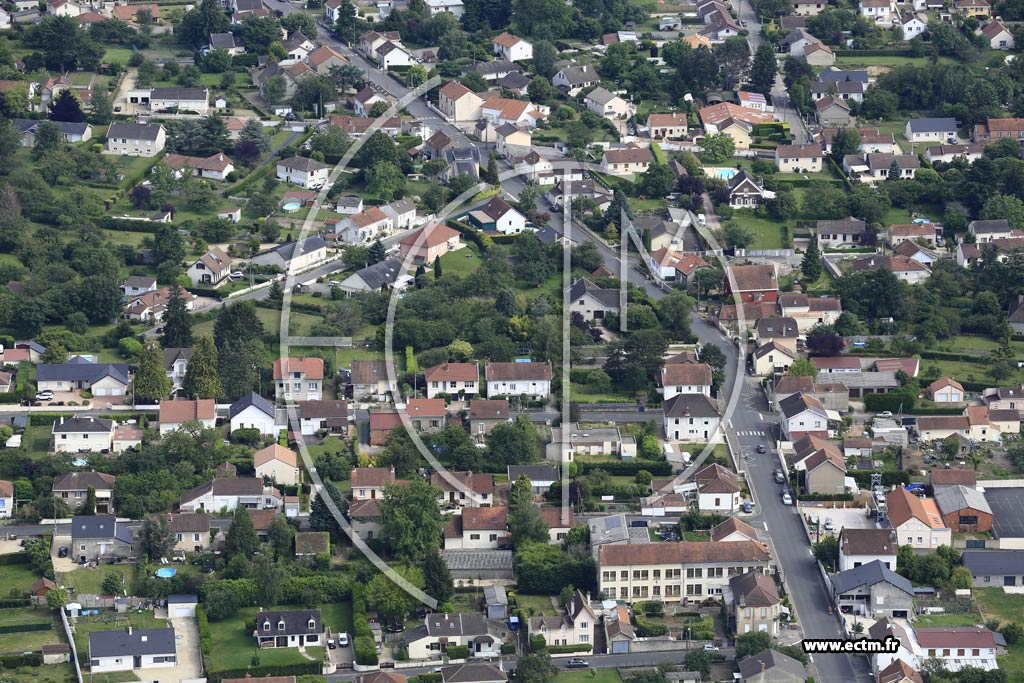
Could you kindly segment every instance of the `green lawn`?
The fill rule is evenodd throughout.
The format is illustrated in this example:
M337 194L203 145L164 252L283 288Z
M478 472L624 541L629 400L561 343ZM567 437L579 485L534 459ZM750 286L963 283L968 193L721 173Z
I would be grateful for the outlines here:
M734 224L745 229L753 235L753 241L748 248L753 249L779 249L788 248L792 245L785 238L785 226L779 222L757 216L745 211L735 211L731 220Z
M949 628L958 627L969 627L979 624L981 620L979 615L975 613L969 614L953 614L923 615L915 622L915 626L919 628L924 628L945 627Z
M211 624L212 645L211 654L206 660L208 673L237 669L244 669L250 666L252 657L256 650L256 643L252 635L245 630L245 620L256 618L256 608L244 608L230 619ZM287 666L308 661L299 652L297 648L263 649L258 652L261 667ZM322 647L307 647L306 652L313 658L322 660L324 655Z
M353 633L352 604L348 602L321 605L322 620L325 626L329 626L334 633L345 632L351 634Z
M1013 622L1024 625L1024 594L1008 594L998 588L974 588L974 595L986 619L999 619L1002 623ZM1007 683L1024 683L1024 641L1020 641L1008 648L1008 655L998 658L999 668L1007 673Z
M5 677L20 683L76 683L77 679L75 676L73 667L69 664L55 664L36 667L23 667L12 671L4 670ZM126 681L135 681L139 680L130 672L111 674L109 680L106 676L98 675L92 677L93 683L122 683ZM130 678L124 677L124 674L130 674ZM120 678L113 678L120 675Z
M887 66L892 67L910 65L922 66L928 63L928 57L880 56L853 56L849 57L843 56L836 59L836 67L846 70L862 68L870 66ZM942 57L938 61L948 63L956 63L952 58Z
M70 572L64 573L59 576L59 582L69 588L74 587L78 593L102 593L102 584L107 574L119 574L124 577L125 581L130 583L133 571L129 565L119 566L100 566L93 568L80 568Z
M447 253L441 257L441 261L442 275L455 274L455 275L464 276L474 272L479 266L481 262L477 248L473 245L468 245L461 249Z
M553 680L553 683L621 683L622 680L617 669L611 668L597 669L559 672Z
M618 402L631 402L637 399L637 393L628 393L610 392L604 393L591 391L586 385L572 382L570 386L570 396L572 401L587 403Z
M0 585L4 588L3 592L6 593L10 590L15 589L19 591L28 591L32 585L39 577L31 568L29 564L16 564L12 565L0 565Z
M292 311L289 316L290 324L290 334L295 335L303 335L308 334L313 325L321 321L319 316L300 312ZM256 307L256 314L263 324L267 331L276 332L280 330L281 320L281 314L278 310ZM212 336L215 320L211 319L199 323L193 327L193 333L197 336Z
M525 595L517 593L516 598L519 609L523 610L525 614L535 616L543 614L549 616L554 615L556 611L552 604L549 596Z

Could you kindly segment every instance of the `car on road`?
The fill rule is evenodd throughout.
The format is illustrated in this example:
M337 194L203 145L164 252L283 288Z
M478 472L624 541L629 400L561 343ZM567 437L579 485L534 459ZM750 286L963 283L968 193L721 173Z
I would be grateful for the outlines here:
M894 414L890 411L883 411L876 414L876 417L881 418L892 418Z
M793 504L793 499L791 495L787 490L782 493L782 503L788 506Z
M766 446L763 444L759 444L756 448L756 452L759 454L763 454L767 452Z
M719 652L721 649L712 643L705 643L702 649L706 652Z
M750 502L744 502L742 505L742 511L745 513L752 513L753 509L753 504Z
M567 663L567 668L588 668L590 665L588 661L584 659L578 658L571 658Z
M824 530L829 531L834 531L834 524L832 518L826 517L824 524Z
M786 480L785 474L781 468L775 468L773 475L774 479L776 483L784 483Z
M35 398L38 401L48 401L53 399L53 392L50 390L44 390L36 393Z
M348 647L349 643L349 637L347 632L341 632L338 637L338 645L341 647Z

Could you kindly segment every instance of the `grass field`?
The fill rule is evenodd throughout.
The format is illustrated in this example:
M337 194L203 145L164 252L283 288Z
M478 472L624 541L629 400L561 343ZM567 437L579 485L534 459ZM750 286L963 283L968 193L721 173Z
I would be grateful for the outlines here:
M27 591L35 581L39 578L28 564L4 565L0 566L0 584L5 590L16 589L19 591Z
M60 638L54 627L55 623L51 612L46 608L13 608L11 609L0 609L0 622L6 626L46 624L50 626L50 630L26 631L0 634L0 652L16 652L38 650L44 645L60 642Z
M1024 623L1024 594L1008 594L998 588L974 588L974 595L981 609L985 619L998 619L1004 623L1009 622ZM1009 654L998 659L999 668L1007 673L1007 683L1024 683L1024 641L1020 641L1008 648Z
M24 667L14 670L4 670L5 678L19 682L44 683L76 683L77 679L75 676L73 667L69 664L55 664L36 667ZM92 678L93 683L120 683L139 680L130 672L121 672L109 675L109 679L103 675L97 675Z
M234 669L244 669L250 666L252 657L255 651L255 640L245 629L245 620L256 618L256 608L247 608L239 611L233 618L211 624L212 645L211 654L206 661L208 673ZM308 661L299 652L297 648L281 648L259 650L260 667L284 666ZM305 652L315 659L323 660L323 647L307 647Z
M593 392L585 385L573 382L570 388L570 396L572 401L587 403L618 402L631 402L636 400L638 394L634 393L621 393L615 392L601 393Z
M550 596L529 595L517 594L516 599L518 603L519 609L523 610L527 615L555 615L556 609L552 606Z
M294 335L308 334L313 325L320 321L319 317L314 315L300 312L292 311L289 316L290 326L290 333ZM281 311L257 307L256 312L257 316L261 321L268 332L276 332L280 330L281 318ZM213 334L214 320L208 320L196 324L193 328L193 333L197 336L208 336Z
M559 672L553 680L553 683L621 683L622 680L617 669L610 668L602 669L567 671Z
M466 247L447 253L441 257L441 261L442 275L453 274L463 276L470 274L478 268L481 262L477 248L472 245L467 245Z
M333 633L345 632L351 634L353 633L352 607L350 602L325 604L320 607L324 625L331 628Z
M736 211L731 219L734 224L745 229L753 235L754 239L748 248L753 249L778 249L787 248L791 246L785 238L785 229L782 223L768 219L743 211Z
M946 628L961 627L969 627L980 623L981 620L979 614L973 613L971 614L954 614L922 615L915 624L916 627L921 628L948 627Z
M93 568L80 568L71 572L63 573L59 576L60 582L67 587L74 587L78 593L102 593L102 584L107 574L119 574L124 577L126 582L130 582L132 570L129 565L123 566L100 566Z

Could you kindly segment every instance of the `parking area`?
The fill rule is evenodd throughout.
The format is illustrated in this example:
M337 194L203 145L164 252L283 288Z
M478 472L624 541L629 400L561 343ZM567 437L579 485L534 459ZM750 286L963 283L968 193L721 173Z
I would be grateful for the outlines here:
M864 528L875 528L875 521L867 516L865 508L828 508L821 504L809 503L800 503L799 510L804 517L805 523L812 537L815 535L813 521L816 517L821 525L821 536L831 535L838 536L843 528L857 529ZM828 519L832 520L832 529L828 531L824 528Z
M1024 538L1024 488L990 488L985 491L985 498L992 510L993 516L993 531L997 538Z
M132 670L141 680L156 683L180 683L180 681L200 678L203 672L197 623L194 618L177 618L170 620L175 632L175 642L176 666L139 669Z

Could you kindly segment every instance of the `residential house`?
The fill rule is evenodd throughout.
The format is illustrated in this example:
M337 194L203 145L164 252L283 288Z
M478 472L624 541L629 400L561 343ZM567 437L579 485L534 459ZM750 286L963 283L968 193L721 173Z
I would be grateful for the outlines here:
M14 490L13 483L9 481L0 480L0 519L10 518L14 511Z
M685 113L652 114L648 116L647 122L648 134L652 140L680 140L686 138L688 131L688 120Z
M88 636L88 651L90 675L99 673L173 667L177 666L175 630L171 628L145 629L135 629L130 625L125 629L90 632Z
M925 151L925 157L931 164L940 163L950 163L958 159L963 159L969 163L972 163L983 157L984 145L980 143L970 143L966 144L941 145L930 147Z
M931 268L933 263L939 260L939 253L926 247L923 247L915 242L904 241L897 247L892 252L900 256L905 256L910 259L916 261L922 265Z
M192 355L192 348L186 348L170 347L163 350L163 364L168 377L172 383L172 395L181 390L182 383L187 369L188 362Z
M97 514L93 515L75 515L71 521L71 549L68 554L82 563L93 561L128 558L133 555L133 532L127 525L118 523L115 516L111 514Z
M564 611L550 617L544 616L533 616L528 619L528 633L530 637L542 636L547 646L576 645L594 643L594 629L597 625L597 617L590 605L589 597L577 588L572 597L564 607Z
M764 113L768 113L774 111L774 107L768 103L767 99L762 93L750 92L740 90L735 93L740 106L756 110Z
M470 435L481 441L496 425L512 423L512 416L507 399L483 399L475 398L469 401L469 419Z
M1006 137L1020 140L1024 140L1024 118L989 118L985 124L976 124L973 133L973 141L985 143L998 140Z
M273 61L255 75L255 83L259 88L261 96L266 100L268 84L279 77L284 80L283 101L287 101L294 97L301 82L316 75L312 68L304 62L279 63ZM277 105L286 109L288 105Z
M692 482L696 485L698 509L703 512L735 512L739 507L742 495L736 474L716 464L711 464L696 472L692 478Z
M61 141L70 144L87 141L92 138L92 126L84 122L66 122L50 121L59 128ZM21 135L21 145L27 147L34 147L36 134L41 121L32 119L14 119L12 123L14 127Z
M630 113L632 108L629 102L602 87L597 87L584 97L584 104L591 112L605 118L614 119L627 117Z
M552 374L552 367L550 361L540 362L528 361L526 362L488 362L485 366L485 377L487 384L487 393L488 397L525 395L539 398L545 398L550 394Z
M104 153L109 154L132 156L153 157L157 155L163 150L166 143L166 132L163 126L159 124L148 124L121 122L114 122L109 127L107 132Z
M275 383L276 399L280 402L320 400L322 395L324 376L324 363L322 359L313 357L302 357L298 358L280 358L275 360L273 366L273 378Z
M861 246L861 241L866 229L865 221L851 217L839 220L818 220L816 226L816 234L821 248L856 248Z
M475 227L486 232L492 232L502 234L520 234L526 227L526 217L510 205L507 201L496 195L482 206L469 212L468 217L471 224Z
M974 488L961 485L942 486L934 492L934 500L942 517L944 525L955 533L966 533L987 532L992 529L993 513L983 493Z
M855 261L851 268L851 272L856 272L876 270L888 270L894 273L897 279L912 284L919 284L928 278L931 274L931 270L925 265L913 259L899 255L870 255Z
M424 370L424 375L428 398L433 399L442 394L447 396L460 398L479 394L479 370L476 363L470 362L468 363L444 363Z
M923 679L920 673L919 673L902 659L897 658L889 665L881 669L877 674L877 679L878 683L923 683Z
M695 254L683 254L666 246L651 252L651 268L664 280L688 283L690 276L699 269L711 267L709 263Z
M380 208L390 220L394 229L407 229L416 226L422 222L417 217L417 213L416 204L410 199L401 199L384 204Z
M534 128L537 122L545 117L547 113L547 108L538 106L528 101L509 99L495 96L488 99L481 105L481 119L490 123L495 127L506 124L528 128Z
M1010 303L1007 319L1009 325L1015 335L1024 335L1024 295L1018 295L1018 300Z
M940 545L951 545L951 531L944 523L935 501L929 498L919 498L900 486L886 496L886 507L890 525L896 532L899 546L908 545L920 550L933 550Z
M431 484L440 491L440 502L443 507L452 508L477 507L490 507L494 501L494 478L492 474L483 474L471 472L441 471L432 473Z
M349 63L347 59L339 53L327 46L318 46L306 56L306 60L317 74L323 76L329 75L332 68L339 67Z
M327 243L321 236L315 235L298 240L294 240L279 245L259 254L251 259L251 263L260 266L276 267L284 271L302 272L327 260Z
M282 504L281 494L272 486L264 486L262 478L248 477L231 477L223 478L217 477L182 494L179 500L179 507L182 512L207 512L216 513L222 510L233 511L240 506L251 510L280 509Z
M828 3L821 0L794 0L793 14L797 16L817 16L824 8L828 6Z
M353 360L351 364L350 381L352 388L352 399L357 400L384 400L388 394L394 390L394 386L389 378L387 362L382 360Z
M779 633L779 621L781 602L774 580L769 576L755 571L751 571L728 580L734 608L735 632L741 634L756 632L765 632L776 638Z
M276 436L279 430L276 420L276 410L272 402L251 391L230 405L228 412L231 432L240 429L257 429L262 437Z
M379 103L389 104L389 100L371 87L367 86L355 94L352 99L353 109L357 116L362 117L370 117L370 113L375 105Z
M831 577L831 590L833 599L840 610L862 616L877 617L906 618L914 613L914 590L910 581L889 569L877 559L857 567L840 572Z
M780 402L780 408L783 433L789 441L793 441L807 435L812 435L821 438L829 438L829 419L828 412L819 400L802 392L798 393L788 397Z
M310 610L262 611L256 614L256 626L255 635L258 649L321 646L323 629L320 609Z
M394 468L376 467L358 467L352 469L350 479L350 490L353 501L360 500L377 500L383 498L385 487L396 483Z
M417 64L418 60L399 43L388 41L377 47L373 56L380 68L386 71L392 70L396 67L408 67Z
M904 41L909 41L918 36L924 34L927 29L928 19L927 15L920 13L906 13L901 16L898 19Z
M305 436L312 436L322 431L332 434L337 434L345 438L348 434L348 405L347 401L327 400L316 400L312 401L299 401L299 410L300 433Z
M524 60L529 60L533 58L533 47L531 43L507 32L504 32L493 39L493 53L505 60L512 62Z
M460 232L439 223L435 223L419 229L403 237L399 244L402 262L418 266L429 266L438 258L459 247L461 243Z
M801 335L798 324L795 319L787 317L772 316L759 319L756 324L755 331L758 343L761 344L773 341L795 353L799 350L803 350L801 346Z
M544 495L554 483L560 480L559 471L556 466L548 465L518 465L507 467L508 481L514 483L521 477L525 477L530 481L532 490L535 496Z
M738 662L740 680L744 683L803 683L807 677L803 663L774 649L770 649L758 654L746 657Z
M763 179L752 175L746 169L742 169L734 175L727 182L730 204L734 209L755 208L762 205L766 200L775 198L775 192L765 189Z
M481 657L496 656L500 652L501 638L493 632L483 614L470 613L435 614L431 613L426 615L423 626L405 631L402 635L410 660L436 659L445 655L450 646L464 646L469 648L470 657Z
M777 169L784 173L817 173L822 171L823 155L821 147L816 144L794 144L792 145L779 145L775 151L775 161Z
M272 483L293 486L299 483L300 478L297 453L276 443L257 451L252 455L256 478L269 479Z
M157 279L152 277L132 275L128 277L122 284L121 289L124 296L129 297L133 297L157 291Z
M689 442L705 442L718 437L721 416L715 404L705 394L678 394L664 402L665 438L672 441Z
M828 94L815 102L815 114L818 124L824 127L829 127L834 126L843 127L848 126L851 122L851 111L850 107L844 100Z
M126 396L129 380L129 365L119 363L94 363L79 356L73 358L62 364L39 364L36 368L37 391L69 392L80 391L89 391L97 398Z
M970 570L974 587L985 587L994 586L1012 587L1024 585L1024 550L965 550L961 555L962 564Z
M168 154L163 157L163 161L175 171L175 177L179 178L186 174L190 174L197 177L219 181L225 181L228 175L234 172L235 168L231 159L221 151L206 158L174 154Z
M795 359L795 352L789 348L771 340L756 347L751 355L754 374L758 376L766 376L784 373L792 364Z
M454 123L459 124L471 123L480 119L482 107L484 100L465 86L456 81L450 81L439 90L438 99L438 107L445 118Z
M907 123L905 129L906 139L912 143L925 142L955 142L958 136L957 131L958 127L955 118L932 118L910 119Z
M507 517L507 509L503 507L474 507L465 509L459 514L449 516L444 532L444 550L466 550L497 549L507 544L509 536Z
M710 535L711 541L717 543L739 541L748 541L759 542L759 538L755 529L745 522L735 517L729 517L724 521L713 527L710 531Z
M577 455L614 456L626 459L636 457L636 439L629 435L623 435L617 427L585 427L577 423L568 423L564 430L570 432L567 442L568 446L567 456L570 461ZM557 448L561 445L556 442L548 446Z
M220 33L211 33L206 48L204 48L204 53L208 53L215 50L224 50L228 55L233 56L245 53L245 47L236 41L232 32L224 32Z
M663 366L660 377L660 382L664 399L667 400L679 394L701 394L710 398L712 379L712 370L709 364L703 363L671 363Z
M96 512L100 514L113 512L112 497L116 478L112 475L90 471L88 472L72 472L55 477L51 488L53 496L64 501L72 512L79 510L86 500L90 488L94 490L96 501Z
M555 73L551 80L553 86L567 93L571 97L575 97L582 89L597 85L600 81L600 77L593 65L569 65L561 68Z
M496 149L499 156L506 158L513 158L524 152L531 149L532 134L530 130L522 128L509 124L502 124L495 129L496 143Z
M606 149L602 156L602 166L607 173L614 175L635 175L645 172L655 160L653 154L650 150L633 146L623 148L613 149Z
M392 42L397 44L401 44L401 37L399 31L391 31L379 32L371 30L361 35L358 40L358 48L361 53L369 58L373 58L378 47L387 42Z
M1015 237L1015 231L1011 228L1007 219L994 219L992 220L977 220L971 221L968 225L968 232L975 237L976 244L985 244L1000 239L1005 239Z
M368 244L381 236L390 232L394 227L393 222L381 207L371 206L343 218L335 224L334 229L336 237L350 244Z
M698 113L700 119L707 134L726 133L732 138L737 149L748 149L752 141L753 125L773 122L774 118L772 114L745 107L729 102L722 102L701 108Z
M327 180L331 168L323 163L310 158L293 156L277 162L276 167L276 176L278 180L291 184L295 184L308 189L320 189Z
M56 453L107 452L112 448L112 441L114 425L112 420L93 417L60 417L52 426L53 451Z
M842 494L846 492L845 480L847 472L846 462L844 458L826 450L820 450L805 461L805 490L811 493L836 494Z
M928 397L934 402L939 403L960 402L964 402L964 390L962 385L956 381L948 377L944 377L930 384L927 389Z
M199 400L180 400L162 401L159 407L158 419L160 435L163 436L182 427L191 422L199 422L203 428L213 428L216 423L215 401L211 399L201 399Z
M778 301L778 288L777 269L775 264L764 265L732 265L727 269L724 286L726 298L738 296L743 302L763 302L774 303Z
M406 405L406 412L414 429L420 432L435 433L445 428L447 419L446 405L444 399L418 398L411 398Z
M898 546L894 535L891 529L857 528L843 527L840 532L839 539L839 571L843 572L878 561L885 569L895 571L897 567Z
M877 25L884 28L888 28L892 26L895 12L893 8L891 0L860 0L859 5L859 13Z
M174 550L179 553L192 552L199 553L208 550L212 545L213 536L210 531L210 516L204 513L175 513L167 515L171 530L175 536L175 543Z
M229 277L233 260L219 247L213 247L188 267L186 273L194 286L199 287L216 288L222 285Z
M965 18L972 17L983 19L991 16L991 4L986 0L955 0L953 7L958 15Z
M997 669L996 653L999 649L994 632L985 627L979 627L933 628L915 628L913 635L917 645L915 653L920 668L926 661L934 658L939 660L946 670L954 672L966 667L974 667L989 671Z
M393 408L387 408L370 411L368 416L369 438L369 442L371 446L385 446L390 438L394 430L403 427L401 416L397 410Z
M584 321L602 321L608 313L619 315L620 293L618 289L604 289L599 287L585 278L579 278L569 289L568 298L570 302L570 313L581 315Z
M717 543L683 541L629 545L605 544L598 548L598 566L599 590L610 599L632 603L645 600L659 600L667 602L686 604L717 598L727 589L730 578L752 571L766 573L771 565L768 549L760 543L752 541L737 541Z
M843 156L843 169L852 180L871 185L889 178L894 171L898 179L912 179L920 167L920 160L916 155L910 154L867 153Z
M122 316L127 320L157 322L163 319L172 291L170 287L164 287L154 291L145 293L132 298L122 307ZM179 294L184 303L186 310L192 311L197 297L187 290L181 289Z
M894 248L904 241L911 241L924 240L930 245L934 245L939 234L939 230L933 223L923 222L925 223L901 224L895 224L888 227L886 235L889 245Z

